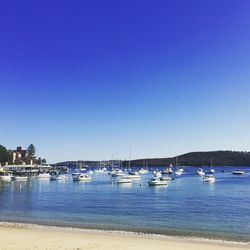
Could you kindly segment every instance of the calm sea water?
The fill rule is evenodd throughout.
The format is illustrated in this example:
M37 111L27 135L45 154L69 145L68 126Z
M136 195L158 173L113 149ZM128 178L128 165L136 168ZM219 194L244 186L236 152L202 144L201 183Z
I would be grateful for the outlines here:
M250 172L243 176L233 176L230 171L237 168L226 168L216 167L216 184L204 184L201 177L194 176L196 168L185 168L185 173L171 182L168 187L147 187L147 181L152 174L143 175L141 181L135 181L131 184L116 185L107 174L94 174L92 182L71 182L71 175L69 182L63 183L32 178L27 181L15 181L7 183L0 182L0 221L7 221L35 223L39 224L88 228L123 230L172 235L195 236L224 239L250 241ZM220 172L225 169L225 173Z

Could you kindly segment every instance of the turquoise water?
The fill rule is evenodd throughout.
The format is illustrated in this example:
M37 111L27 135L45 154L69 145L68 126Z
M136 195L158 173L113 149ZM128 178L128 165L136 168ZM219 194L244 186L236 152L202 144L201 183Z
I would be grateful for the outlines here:
M73 182L63 183L32 178L27 181L15 181L7 183L0 182L0 220L51 225L101 229L124 230L171 235L194 236L245 241L250 241L250 172L243 176L233 176L230 171L237 168L227 168L225 173L221 172L222 167L216 167L216 184L202 183L202 178L195 176L195 168L186 168L183 175L174 179L167 187L147 187L147 181L152 174L143 175L142 180L136 181L132 184L116 185L107 174L94 174L92 182Z

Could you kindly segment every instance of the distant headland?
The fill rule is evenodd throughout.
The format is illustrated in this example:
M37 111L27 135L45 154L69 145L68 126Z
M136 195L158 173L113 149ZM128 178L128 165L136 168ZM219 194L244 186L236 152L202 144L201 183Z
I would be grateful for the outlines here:
M250 166L250 152L236 151L226 151L221 150L217 151L192 152L173 157L161 158L154 158L140 159L130 160L130 166L148 166L152 167L165 166L169 166L171 163L174 167L177 164L181 166L209 166L212 160L213 166ZM65 165L77 167L88 166L108 165L111 161L88 161L81 160L77 161L71 161L59 162L55 165ZM129 160L120 161L123 167L127 167L129 164ZM118 161L113 161L111 162L118 163Z

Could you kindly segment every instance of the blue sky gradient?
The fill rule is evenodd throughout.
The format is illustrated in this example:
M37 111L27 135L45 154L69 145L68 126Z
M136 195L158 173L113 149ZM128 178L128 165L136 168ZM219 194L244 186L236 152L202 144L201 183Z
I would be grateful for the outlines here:
M26 146L33 142L37 148L37 153L51 162L67 160L92 159L128 158L129 148L132 147L132 158L173 156L190 151L227 149L250 151L250 54L250 0L168 1L53 1L11 1L0 2L0 89L1 93L0 126L0 143L11 149L20 144Z

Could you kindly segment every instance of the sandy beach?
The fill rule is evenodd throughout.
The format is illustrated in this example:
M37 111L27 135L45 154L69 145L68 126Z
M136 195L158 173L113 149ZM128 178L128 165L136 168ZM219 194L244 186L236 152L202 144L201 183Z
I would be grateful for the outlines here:
M64 228L30 225L10 223L0 223L0 250L17 250L44 249L48 250L57 249L63 249L86 250L92 249L115 250L131 250L146 249L150 250L154 249L161 250L165 249L178 250L205 250L246 249L250 249L250 246L246 243L221 242L209 240L187 239L173 237L157 236L137 235L133 233L112 232Z

